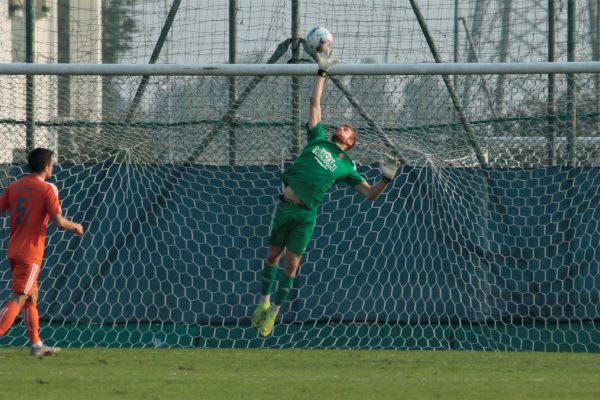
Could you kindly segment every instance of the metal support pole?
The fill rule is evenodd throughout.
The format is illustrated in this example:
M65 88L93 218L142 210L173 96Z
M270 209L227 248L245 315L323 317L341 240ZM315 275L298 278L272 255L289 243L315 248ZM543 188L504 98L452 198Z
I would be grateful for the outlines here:
M556 90L555 85L555 74L552 73L548 75L547 102L546 110L547 114L547 125L546 129L548 141L547 148L547 165L551 166L556 165L557 157L556 131L557 129L556 106L555 94ZM548 0L548 62L555 62L556 34L556 5L555 0Z
M499 3L504 7L502 15L502 29L500 47L500 55L499 63L505 63L508 57L510 29L512 6L512 0L500 0ZM504 115L504 97L505 75L498 75L495 95L496 101L497 115Z
M229 0L229 64L237 64L237 0ZM232 122L229 131L229 165L233 166L236 165L237 151L237 126L238 117L235 113L232 118ZM236 75L228 78L229 96L229 108L231 109L237 100L238 91Z
M57 62L60 63L66 64L70 63L70 9L69 0L58 0L57 11L57 34L58 38L57 49ZM59 117L68 117L70 114L70 76L68 75L58 76L58 97L57 101L58 107L58 113Z
M27 75L26 79L26 154L27 154L34 149L35 117L35 83L33 75ZM26 63L34 63L34 37L35 19L34 0L26 0L25 19Z
M63 64L70 64L70 0L58 0L57 9L57 62ZM71 98L70 87L71 77L68 75L59 75L57 78L57 110L59 119L66 119L70 118L70 96ZM69 158L73 155L77 154L76 147L72 136L71 127L60 127L58 130L58 140L59 146L58 153L59 157Z
M301 92L300 90L302 77L292 76L292 125L293 129L292 152L293 156L299 156L301 149L301 140L302 136L301 121ZM293 0L291 13L292 17L291 33L292 37L291 45L292 53L292 63L298 63L300 58L300 0Z
M472 20L470 32L474 40L474 44L473 49L478 47L481 40L481 33L484 17L485 17L490 0L479 0L475 2L474 9L471 19ZM464 107L467 107L470 101L470 94L471 86L475 78L471 76L467 76L463 79L462 86L463 86L461 99ZM466 53L467 58L466 63L473 63L477 56L474 50L471 50Z
M498 116L490 93L487 87L485 79L479 77L480 86L484 93L488 104L488 108L494 117ZM479 63L479 61L474 44L471 37L469 30L466 23L465 19L461 17L460 19L462 20L464 29L465 30L465 34L469 48L472 53L474 58L474 62Z
M459 17L460 19L459 12L459 5L458 0L455 0L454 5L454 44L453 42L454 48L454 53L453 55L454 63L459 63ZM457 87L458 83L458 75L454 75L453 79L454 87ZM464 18L463 21L464 24Z
M384 64L388 64L389 62L389 57L391 37L392 12L392 1L394 0L389 0L388 3L387 11L386 30L386 40L384 58Z
M595 40L593 40L593 61L600 61L600 0L595 0L595 20L590 26L593 31L592 35L594 36ZM594 80L595 98L597 114L596 119L596 127L600 132L600 122L599 118L600 114L600 74L594 74Z
M568 127L567 138L568 148L569 166L577 166L576 148L577 132L576 107L576 84L575 73L567 73L567 109ZM568 0L568 24L567 47L567 61L571 62L575 61L576 39L576 0Z
M596 37L595 44L595 48L594 50L597 56L594 59L594 61L600 61L600 0L596 0L596 11L595 32ZM595 86L596 106L597 110L596 125L598 130L600 131L600 122L599 118L600 114L600 74L596 74L594 77Z
M591 49L591 59L596 62L600 60L600 28L599 24L600 20L600 0L588 0L587 4L588 16L588 24L589 28L588 33L589 44ZM600 128L600 122L598 117L600 114L600 75L596 74L593 76L594 88L594 99L596 111L594 119L595 126L597 132Z

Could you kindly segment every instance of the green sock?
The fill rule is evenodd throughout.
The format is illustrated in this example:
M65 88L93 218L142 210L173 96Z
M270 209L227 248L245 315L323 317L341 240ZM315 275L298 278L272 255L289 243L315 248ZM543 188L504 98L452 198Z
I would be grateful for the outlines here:
M278 286L275 296L274 304L279 306L283 304L286 300L290 292L293 282L295 278L294 276L289 276L282 272L279 279Z
M262 270L261 287L261 295L265 296L270 294L276 277L277 269L277 265L273 266L268 265L265 263Z

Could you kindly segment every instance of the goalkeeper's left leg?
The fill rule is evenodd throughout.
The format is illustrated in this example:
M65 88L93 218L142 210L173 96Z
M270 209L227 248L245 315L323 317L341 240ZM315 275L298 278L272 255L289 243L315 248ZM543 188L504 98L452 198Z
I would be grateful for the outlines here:
M260 326L271 307L270 296L276 278L277 270L277 266L284 248L278 246L270 245L268 249L268 253L264 263L261 275L261 294L259 303L251 318L251 326L256 327Z
M285 258L285 266L279 278L277 290L275 296L274 304L266 314L263 321L260 326L259 332L261 336L266 337L272 334L278 313L279 313L281 306L286 301L289 296L299 265L302 256L287 250Z

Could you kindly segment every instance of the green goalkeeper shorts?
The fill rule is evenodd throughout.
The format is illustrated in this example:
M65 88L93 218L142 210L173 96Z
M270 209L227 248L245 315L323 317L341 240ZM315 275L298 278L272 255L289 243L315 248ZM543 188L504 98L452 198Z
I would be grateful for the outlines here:
M300 206L292 204L287 202L279 201L276 207L272 222L271 233L268 243L275 246L285 248L289 251L302 256L305 251L313 233L316 222L317 215L316 211L312 211Z

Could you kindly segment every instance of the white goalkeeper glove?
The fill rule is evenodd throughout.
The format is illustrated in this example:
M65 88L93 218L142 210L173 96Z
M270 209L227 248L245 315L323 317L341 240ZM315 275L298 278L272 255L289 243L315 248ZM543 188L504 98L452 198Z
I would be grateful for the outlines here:
M393 180L397 172L398 168L395 164L391 164L383 162L384 161L379 161L379 167L382 172L383 176L383 178L382 178L384 182L388 183L392 180Z
M330 47L326 47L322 52L316 53L316 57L318 62L318 75L325 77L327 77L329 69L336 65L340 60L333 60L333 49Z

